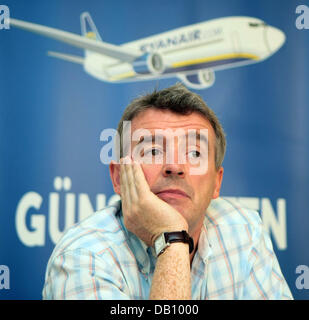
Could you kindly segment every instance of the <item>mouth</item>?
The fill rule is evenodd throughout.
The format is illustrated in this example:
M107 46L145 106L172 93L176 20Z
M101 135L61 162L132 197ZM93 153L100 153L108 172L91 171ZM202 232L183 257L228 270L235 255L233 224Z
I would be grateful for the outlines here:
M167 189L156 193L157 196L162 199L165 198L174 198L178 199L185 198L189 198L188 194L181 190L177 189Z

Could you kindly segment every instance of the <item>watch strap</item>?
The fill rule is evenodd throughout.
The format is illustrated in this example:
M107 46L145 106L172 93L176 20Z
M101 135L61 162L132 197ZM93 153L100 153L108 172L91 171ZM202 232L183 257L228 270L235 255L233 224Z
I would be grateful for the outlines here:
M164 235L166 244L167 243L181 242L190 244L189 245L189 253L192 253L194 249L194 244L193 240L185 230L181 231L171 232L165 232Z

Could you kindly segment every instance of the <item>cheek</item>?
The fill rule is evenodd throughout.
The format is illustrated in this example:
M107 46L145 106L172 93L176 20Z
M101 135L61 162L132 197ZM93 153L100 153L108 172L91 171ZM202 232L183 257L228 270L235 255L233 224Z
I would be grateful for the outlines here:
M197 190L197 193L200 194L201 197L207 197L211 195L209 194L212 194L214 188L215 182L215 180L213 176L209 171L208 173L202 176L192 176L195 177L191 180L194 185L195 190Z
M161 171L161 165L152 165L142 164L141 166L145 176L145 178L147 182L150 187L153 185Z

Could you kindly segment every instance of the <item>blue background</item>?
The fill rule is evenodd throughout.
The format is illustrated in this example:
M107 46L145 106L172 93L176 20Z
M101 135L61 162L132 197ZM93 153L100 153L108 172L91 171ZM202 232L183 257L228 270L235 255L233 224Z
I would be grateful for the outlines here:
M115 44L120 44L187 25L225 16L250 16L259 18L283 31L287 39L282 48L270 58L254 65L216 72L216 83L210 88L197 91L216 113L225 128L228 142L222 191L222 196L268 198L276 210L276 200L283 197L286 201L287 229L287 249L280 250L274 245L281 267L295 299L309 299L308 290L298 290L295 285L297 275L294 271L298 265L309 265L309 252L307 248L309 237L309 175L308 171L309 155L308 105L309 97L309 30L298 30L295 25L297 5L306 1L274 0L247 1L239 0L118 1L59 1L7 1L0 3L8 6L12 17L80 34L80 15L84 10L90 13L103 40ZM10 267L10 290L0 290L0 299L41 299L46 264L54 246L48 231L48 201L50 192L55 192L54 177L69 177L73 183L70 192L77 194L87 193L95 209L96 194L105 194L108 199L113 193L107 166L101 164L99 155L103 144L100 140L100 132L106 128L115 128L125 107L131 99L144 92L152 91L155 86L162 88L175 84L176 79L119 84L100 82L83 71L83 66L47 57L46 52L50 50L83 56L83 51L60 42L12 27L9 31L0 29L0 264ZM27 226L30 230L30 215L41 214L46 217L45 245L30 247L23 244L17 234L15 223L16 209L21 198L29 191L37 192L44 199L38 212L32 208L27 217ZM60 229L63 228L65 191L60 191Z

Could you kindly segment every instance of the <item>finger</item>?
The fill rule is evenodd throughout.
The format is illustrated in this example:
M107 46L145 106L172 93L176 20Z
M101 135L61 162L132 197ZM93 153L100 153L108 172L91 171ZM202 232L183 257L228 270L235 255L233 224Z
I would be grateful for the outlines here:
M124 170L126 174L127 188L128 186L129 191L129 195L131 198L131 202L136 201L138 201L135 179L133 172L133 162L130 158L124 162L128 164L125 164L124 166Z
M123 159L120 159L120 188L122 201L124 205L125 206L131 205L130 204L129 190L127 180L126 173L123 162Z
M150 190L148 183L146 179L143 171L140 164L138 162L134 162L132 167L132 171L134 178L135 182L135 186L136 190L138 196L142 196L145 192Z

